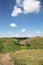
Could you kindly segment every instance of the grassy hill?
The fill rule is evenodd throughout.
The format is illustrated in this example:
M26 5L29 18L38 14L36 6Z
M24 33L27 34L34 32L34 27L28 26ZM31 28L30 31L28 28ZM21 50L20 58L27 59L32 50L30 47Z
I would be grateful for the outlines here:
M3 53L1 52L5 53L9 52L13 52L25 49L43 49L43 37L34 37L32 38L0 38L0 53Z
M43 65L43 37L33 37L31 38L0 38L0 65Z

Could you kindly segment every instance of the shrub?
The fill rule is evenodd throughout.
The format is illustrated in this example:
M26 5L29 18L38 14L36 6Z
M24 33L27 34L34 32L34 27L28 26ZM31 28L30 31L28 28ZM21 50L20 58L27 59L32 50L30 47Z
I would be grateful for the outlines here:
M26 45L29 47L30 47L30 44L27 43Z

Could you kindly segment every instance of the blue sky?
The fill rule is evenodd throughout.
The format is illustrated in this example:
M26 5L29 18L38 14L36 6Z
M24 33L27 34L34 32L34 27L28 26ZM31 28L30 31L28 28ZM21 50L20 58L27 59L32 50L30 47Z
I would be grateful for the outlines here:
M38 35L43 36L43 0L0 0L0 37L24 37L37 36Z

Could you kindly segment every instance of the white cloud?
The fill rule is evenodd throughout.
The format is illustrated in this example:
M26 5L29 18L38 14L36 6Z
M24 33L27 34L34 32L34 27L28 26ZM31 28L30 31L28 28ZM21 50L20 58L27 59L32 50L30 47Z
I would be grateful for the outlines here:
M18 37L19 37L19 36L18 32L15 36Z
M40 34L40 31L36 31L36 34Z
M18 26L14 23L12 23L11 22L10 27L16 27Z
M13 11L11 15L12 16L17 16L18 14L22 13L22 10L19 8L18 8L15 6Z
M16 0L16 5L14 7L13 11L11 15L14 16L16 16L21 13L29 13L27 14L31 13L35 13L33 12L38 13L40 10L40 6L41 8L40 1L38 0ZM23 10L21 8L22 6Z
M38 29L35 34L35 36L41 36L41 33Z
M40 10L40 1L36 0L24 0L23 3L24 13L31 13L36 12L37 14Z
M16 4L20 4L21 0L16 0Z
M7 37L7 38L14 37L19 37L19 33L10 32L6 33L0 34L0 38Z
M0 34L0 38L5 37L6 37L6 34Z
M25 28L20 31L24 32L26 31L26 30Z

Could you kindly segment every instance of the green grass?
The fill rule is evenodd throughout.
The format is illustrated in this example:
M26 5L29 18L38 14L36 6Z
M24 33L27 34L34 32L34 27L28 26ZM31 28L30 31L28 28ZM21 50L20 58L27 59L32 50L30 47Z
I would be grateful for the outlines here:
M11 52L15 52L20 50L24 50L22 49L26 50L27 48L27 50L32 49L43 49L43 38L41 37L35 37L33 38L28 38L30 39L26 38L27 39L23 38L25 39L18 38L20 39L16 38L0 38L0 53L4 52L3 53ZM25 44L20 44L20 42L24 43ZM26 43L23 42L24 40L25 42Z
M6 57L9 57L10 58L11 57L11 60L9 60L9 62L13 61L13 65L43 65L43 38L42 37L34 37L34 38L23 38L23 39L19 38L18 40L17 38L0 38L0 60L1 60L1 56L3 58L3 56L6 56L5 58L6 59ZM8 55L10 54L10 56L6 56L8 52ZM19 43L22 42L22 44ZM25 42L24 42L25 41ZM5 54L5 55L4 55ZM1 62L1 61L0 61Z

